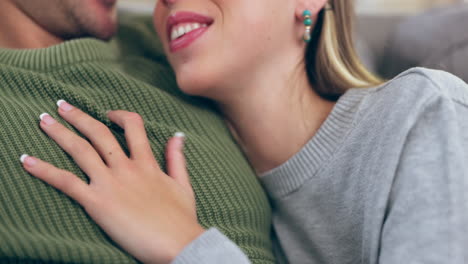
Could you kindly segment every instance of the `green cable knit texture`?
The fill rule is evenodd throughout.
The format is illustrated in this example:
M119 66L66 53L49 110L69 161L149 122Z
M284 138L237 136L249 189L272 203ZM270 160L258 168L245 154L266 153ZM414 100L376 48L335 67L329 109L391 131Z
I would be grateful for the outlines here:
M205 227L215 226L240 246L254 263L274 263L269 235L271 211L267 198L250 167L212 104L205 100L185 96L178 90L172 73L162 53L149 19L127 18L127 22L122 22L118 37L110 43L89 39L72 40L50 48L37 50L0 50L0 263L133 263L138 262L122 250L106 236L78 204L50 186L27 174L20 165L19 158L22 153L34 155L72 172L84 180L88 180L69 156L39 129L39 115L46 111L65 124L57 114L56 100L64 99L77 106L109 126L122 145L125 144L123 131L109 122L105 115L107 110L123 109L136 112L143 116L154 153L163 168L166 141L177 131L186 132L187 138L185 152L194 189L196 193L199 221Z

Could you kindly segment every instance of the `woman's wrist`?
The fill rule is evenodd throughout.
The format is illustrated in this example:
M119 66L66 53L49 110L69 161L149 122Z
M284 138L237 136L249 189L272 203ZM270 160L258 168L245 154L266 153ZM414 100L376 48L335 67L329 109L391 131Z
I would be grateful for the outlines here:
M183 233L181 232L177 239L174 242L175 244L173 248L174 250L171 252L169 252L168 262L166 263L171 263L175 258L183 252L185 248L193 242L199 237L206 231L202 226L197 223L197 224L193 226L194 227L188 229L182 228L181 231L184 230Z

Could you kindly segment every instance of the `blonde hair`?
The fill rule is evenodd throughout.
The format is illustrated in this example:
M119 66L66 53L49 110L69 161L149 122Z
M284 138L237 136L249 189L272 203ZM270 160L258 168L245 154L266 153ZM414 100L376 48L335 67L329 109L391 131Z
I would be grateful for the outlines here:
M354 33L354 0L329 0L326 6L319 14L318 19L312 34L312 40L307 48L306 55L306 68L309 80L318 94L327 99L335 100L350 88L362 88L375 86L381 84L383 80L367 70L360 60L355 50L353 37Z

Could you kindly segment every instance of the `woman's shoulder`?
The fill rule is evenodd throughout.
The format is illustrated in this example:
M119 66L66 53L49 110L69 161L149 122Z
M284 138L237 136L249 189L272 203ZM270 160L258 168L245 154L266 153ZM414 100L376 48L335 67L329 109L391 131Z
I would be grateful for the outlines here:
M447 72L422 68L412 68L402 73L394 78L379 86L363 90L367 95L364 100L360 110L365 113L373 112L378 113L388 118L397 117L394 115L400 115L407 118L411 116L416 116L423 111L430 105L437 102L445 102L437 105L440 107L450 108L450 105L457 105L468 109L468 85L459 78Z
M393 79L378 87L371 88L371 94L377 97L383 96L392 99L398 98L397 102L404 101L413 104L419 101L436 100L444 99L463 104L468 106L468 85L464 81L452 74L444 71L428 69L426 68L412 68L400 74Z
M392 127L392 131L396 134L399 130L402 135L406 134L418 121L430 112L443 112L446 118L459 121L460 116L464 116L468 115L468 85L455 76L449 73L441 71L422 68L413 68L402 73L393 79L377 87L362 89L354 89L349 93L356 93L363 94L362 100L358 106L356 122L360 124L368 123L374 126L387 127ZM433 126L442 126L439 122L434 122Z

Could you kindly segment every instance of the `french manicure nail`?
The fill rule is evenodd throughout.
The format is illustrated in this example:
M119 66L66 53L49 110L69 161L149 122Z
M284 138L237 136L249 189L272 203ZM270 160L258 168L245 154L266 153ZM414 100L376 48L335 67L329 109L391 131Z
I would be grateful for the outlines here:
M177 132L174 134L174 138L175 137L185 138L186 137L185 133L181 132Z
M29 166L32 166L36 164L37 162L38 161L34 158L29 156L30 155L24 154L20 157L20 159L21 163L25 164Z
M26 154L22 154L24 155L21 155L20 159L21 163L24 163L26 158L30 156Z
M57 105L62 111L67 112L73 109L73 106L65 101L65 100L62 99L57 101Z
M40 120L44 122L47 125L52 125L56 123L55 119L53 119L48 113L44 113L40 115Z

